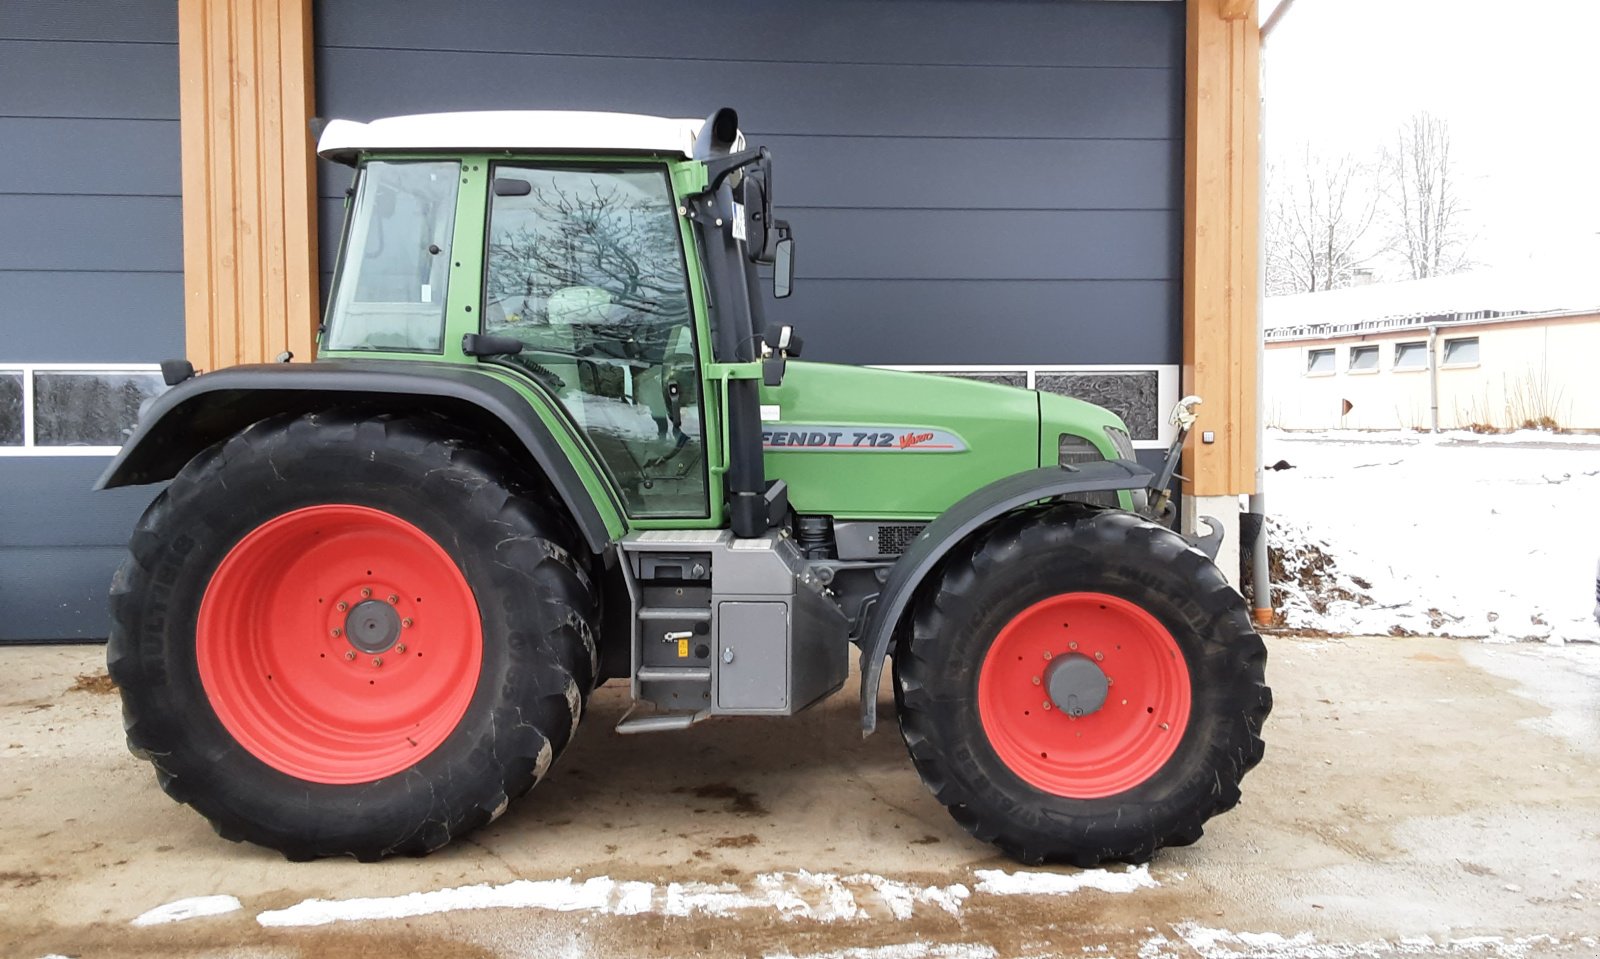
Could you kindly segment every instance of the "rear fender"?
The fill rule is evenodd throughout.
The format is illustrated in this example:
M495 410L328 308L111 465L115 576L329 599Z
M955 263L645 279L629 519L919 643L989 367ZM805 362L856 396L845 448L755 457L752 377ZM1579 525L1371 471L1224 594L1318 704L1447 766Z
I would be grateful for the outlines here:
M890 570L889 576L872 610L860 641L861 719L864 735L875 731L877 694L886 655L891 651L894 636L919 587L950 551L995 519L1029 503L1078 493L1145 489L1155 476L1151 471L1129 460L1089 462L1070 470L1054 466L1014 474L983 487L963 498L931 522Z
M473 368L421 362L325 361L309 364L268 364L236 366L187 379L154 399L140 414L138 427L95 485L95 490L169 480L200 451L271 416L305 413L358 403L370 404L376 412L434 411L482 428L544 475L559 495L591 550L597 554L626 529L621 508L608 495L597 499L553 431L527 398L498 378Z

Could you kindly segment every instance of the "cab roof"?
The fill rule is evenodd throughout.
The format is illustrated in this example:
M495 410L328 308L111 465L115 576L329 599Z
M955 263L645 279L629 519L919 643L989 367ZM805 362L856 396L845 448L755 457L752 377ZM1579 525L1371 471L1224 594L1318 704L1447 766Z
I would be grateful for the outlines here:
M385 151L511 150L525 152L649 153L690 157L704 119L670 118L625 113L527 110L433 113L375 119L369 122L336 119L327 123L318 141L318 156L352 165L361 153Z

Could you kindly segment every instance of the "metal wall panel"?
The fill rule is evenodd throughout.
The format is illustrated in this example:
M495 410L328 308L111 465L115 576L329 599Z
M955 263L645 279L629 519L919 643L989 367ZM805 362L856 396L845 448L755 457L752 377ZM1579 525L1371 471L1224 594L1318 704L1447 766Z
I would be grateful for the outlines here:
M0 350L0 362L67 362L88 357L125 363L154 363L184 354L184 334L181 317L183 277L177 272L144 273L57 271L0 271L0 317L5 317L5 335Z
M1171 67L1182 58L1182 33L1171 30L1174 13L1151 4L1093 4L1028 0L814 0L754 6L746 0L695 0L690 17L681 5L622 0L588 0L583 4L529 3L524 0L477 0L468 8L425 0L385 0L380 17L365 3L337 2L318 4L317 38L323 46L474 50L520 54L543 52L595 57L886 63L1021 64Z
M591 109L698 117L725 103L739 109L748 141L770 145L777 156L776 201L798 238L796 295L768 306L768 320L795 323L806 335L809 358L862 363L1178 363L1180 351L1183 5L1175 3L993 2L929 0L865 3L825 0L756 6L732 0L699 4L689 19L674 5L612 0L575 5L500 1L445 8L419 1L376 6L372 0L318 5L318 113L355 118L440 110L543 108ZM324 164L320 191L324 274L332 265L348 170Z
M0 245L0 365L35 362L108 363L150 362L183 353L176 8L169 0L34 0L6 6L0 21L0 221L18 242ZM106 456L0 456L0 641L104 638L107 629L106 592L135 520L156 491L149 487L94 494L88 488L107 464Z

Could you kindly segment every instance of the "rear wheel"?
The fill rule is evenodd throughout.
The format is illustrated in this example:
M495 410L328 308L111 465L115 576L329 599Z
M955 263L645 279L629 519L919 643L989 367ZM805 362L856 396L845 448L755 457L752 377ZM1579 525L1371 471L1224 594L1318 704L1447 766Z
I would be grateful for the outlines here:
M109 666L122 692L129 747L155 765L164 790L203 813L224 837L267 845L297 859L343 854L371 860L394 853L423 854L492 819L541 777L570 738L595 677L593 586L569 549L568 528L551 496L491 453L473 451L436 419L315 415L262 423L195 458L146 512L113 585Z
M1242 600L1212 563L1173 532L1128 513L1070 504L1008 516L952 557L920 600L893 662L901 729L921 776L956 819L977 836L1025 862L1059 861L1087 867L1106 861L1143 862L1163 846L1193 843L1210 817L1238 803L1240 779L1262 756L1260 731L1272 701L1264 681L1265 647L1250 626Z

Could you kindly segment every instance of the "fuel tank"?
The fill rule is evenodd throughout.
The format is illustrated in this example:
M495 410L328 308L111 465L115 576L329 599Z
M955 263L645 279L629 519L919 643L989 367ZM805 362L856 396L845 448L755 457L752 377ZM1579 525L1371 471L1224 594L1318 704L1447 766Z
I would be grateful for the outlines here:
M1064 429L1083 433L1099 448L1107 445L1104 425L1121 425L1115 415L1089 404L1012 387L945 376L791 360L781 387L761 389L764 460L767 478L787 481L791 505L800 513L828 514L845 519L932 519L971 491L1007 475L1055 462L1058 434ZM1041 435L1041 398L1050 401L1049 436Z

